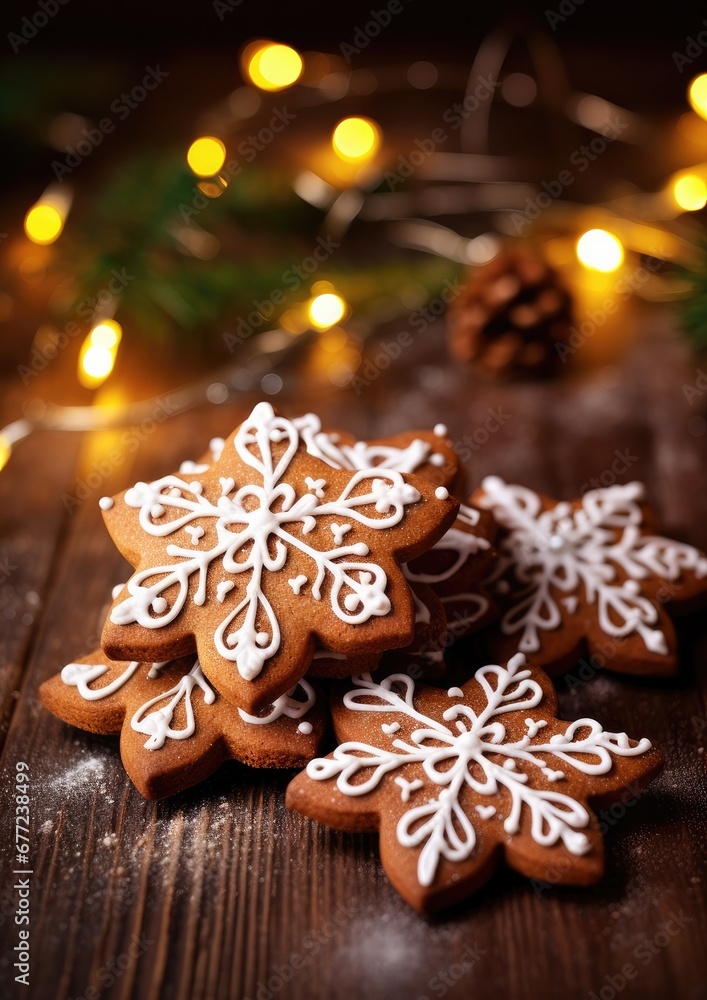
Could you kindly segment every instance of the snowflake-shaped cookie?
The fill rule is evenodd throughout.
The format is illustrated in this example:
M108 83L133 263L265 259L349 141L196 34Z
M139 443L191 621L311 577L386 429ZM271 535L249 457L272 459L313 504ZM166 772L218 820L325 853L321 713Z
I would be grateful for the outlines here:
M403 571L411 586L416 612L415 637L409 646L384 654L384 662L401 670L414 671L416 678L438 676L446 671L444 653L455 640L483 628L497 617L497 608L482 585L497 557L491 544L497 528L489 512L461 504L455 523L432 548L404 566ZM449 486L459 480L459 463L446 427L439 423L433 431L415 430L376 440L358 440L342 430L323 430L318 415L311 413L292 419L309 452L334 468L355 470L379 465L406 474L415 474L434 483ZM346 677L375 670L381 654L367 654L349 657L319 649L307 673L314 677ZM188 461L181 464L180 473L204 472L222 453L225 442L222 438L214 438L199 462Z
M662 757L645 738L636 743L622 733L608 733L595 720L583 719L570 723L556 719L556 697L550 681L540 669L526 666L524 654L516 654L506 666L482 666L462 688L438 689L416 685L408 676L396 673L377 683L368 675L353 679L349 691L332 706L338 746L328 757L313 760L288 786L287 805L338 830L379 831L381 858L387 874L402 896L417 910L440 908L472 892L490 876L502 853L510 866L530 877L545 879L551 869L566 884L587 884L599 878L603 869L602 838L588 803L610 804L629 783L633 790L645 786L662 768Z
M193 656L165 663L111 662L98 650L70 664L40 686L39 693L45 706L62 720L87 731L102 734L121 734L121 755L127 773L142 795L152 799L174 794L202 781L229 758L257 767L301 767L315 755L326 726L328 711L310 683L303 681L258 716L250 716L221 697L208 682Z
M573 663L584 648L610 669L630 673L669 674L676 670L675 632L665 606L676 611L691 610L699 598L707 596L707 558L698 549L656 534L654 519L644 502L644 488L637 482L593 490L574 502L556 502L519 485L509 485L497 477L488 477L473 497L476 504L491 511L501 530L497 544L500 560L488 583L503 612L499 626L488 632L489 650L500 659L519 649L547 668L561 670Z
M165 659L197 651L204 672L224 695L251 713L284 693L305 673L317 643L337 652L356 653L408 644L414 633L414 609L410 592L398 566L436 542L453 521L459 504L444 489L387 469L336 470L311 455L293 422L275 413L269 403L260 403L226 442L220 460L196 477L169 475L151 483L141 482L117 497L100 502L112 537L137 570L113 605L102 636L102 647L111 659Z

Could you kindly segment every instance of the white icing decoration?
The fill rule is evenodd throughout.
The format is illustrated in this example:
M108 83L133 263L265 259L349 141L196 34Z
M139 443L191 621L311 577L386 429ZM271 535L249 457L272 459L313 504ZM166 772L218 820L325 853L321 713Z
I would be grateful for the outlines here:
M414 779L413 781L409 781L401 776L396 776L393 781L401 788L401 798L403 802L407 802L409 800L411 793L423 787L423 782L419 779Z
M282 570L291 547L309 557L317 570L311 597L321 601L323 582L332 579L326 596L336 617L351 626L388 613L392 607L386 594L387 576L381 565L360 560L370 553L364 541L321 551L286 529L293 524L300 524L302 536L315 529L318 518L332 514L377 530L389 529L402 521L406 506L420 501L420 493L395 470L367 468L354 473L339 498L323 503L311 492L298 496L293 486L282 480L298 448L299 435L294 423L276 415L269 403L259 403L239 429L232 443L239 457L262 478L262 484L243 485L233 497L220 496L215 503L203 494L203 484L168 476L149 484L141 482L125 493L125 504L139 510L139 526L152 537L167 537L199 518L211 518L216 538L212 548L193 552L173 543L166 547L166 555L178 561L138 571L127 584L129 596L112 610L110 620L118 626L134 622L151 629L172 623L186 604L192 575L198 576L192 599L197 606L205 604L207 572L216 560L228 574L251 573L242 600L217 627L213 640L218 654L235 663L243 678L254 679L280 647L280 626L263 589L263 574ZM155 596L178 589L165 613L157 617L150 613ZM155 524L149 513L157 501L179 514L165 523ZM277 459L270 445L284 442L284 449ZM178 487L185 496L172 498L170 489ZM242 561L236 558L245 547L249 553Z
M667 640L657 625L659 618L655 605L641 591L640 582L650 575L672 582L680 577L682 570L692 570L699 579L707 574L707 560L697 549L671 539L642 533L643 515L639 502L645 492L638 482L585 492L578 509L563 501L543 512L541 498L528 488L507 484L497 477L487 477L482 484L485 495L480 504L490 509L507 533L499 545L501 557L490 582L498 593L508 593L508 581L498 578L511 571L520 586L516 599L501 621L502 631L509 636L520 632L519 649L530 654L540 648L540 632L560 627L562 620L555 592L577 600L578 594L589 605L595 605L600 630L616 639L637 633L651 652L667 654ZM623 583L617 571L628 577Z
M537 735L541 728L544 728L547 724L546 720L535 720L531 718L526 718L524 721L528 731L528 736L532 738Z
M562 793L532 787L533 768L545 773L548 753L584 775L608 774L613 765L612 756L638 756L652 747L645 738L632 747L626 734L605 732L598 722L584 718L568 724L566 730L553 736L549 743L532 743L529 735L511 743L501 717L506 713L527 710L543 702L543 690L526 667L524 654L516 654L505 668L492 664L476 670L475 680L485 695L486 705L478 715L464 702L448 708L440 721L417 710L414 703L415 683L408 675L396 674L376 683L368 673L352 680L354 688L345 694L343 704L350 712L391 712L419 723L407 742L400 739L393 740L394 751L354 741L340 744L330 757L312 760L305 771L314 781L335 778L339 792L351 796L366 795L378 787L386 775L406 765L419 764L428 782L442 790L423 804L404 812L395 831L400 846L414 848L422 845L417 868L420 885L432 884L441 857L453 862L466 860L476 848L474 824L462 807L461 792L466 784L476 795L493 796L503 790L511 801L503 827L508 835L519 833L522 811L530 813L530 835L540 846L551 846L561 841L572 854L581 855L590 850L590 842L582 831L591 821L585 805ZM513 771L496 762L499 756L514 764Z
M218 601L222 604L225 599L226 594L230 592L235 587L235 583L230 580L225 580L218 583L216 596Z
M435 495L437 499L441 500L445 500L449 498L449 492L446 487L440 486L435 489Z
M184 530L190 535L191 539L192 545L196 546L199 544L199 540L203 537L204 533L203 527L196 525L186 525Z
M437 467L442 467L446 464L446 460L445 456L439 453L434 453L430 455L429 460L430 464Z
M153 750L161 748L167 739L183 740L192 736L195 730L195 719L192 701L192 692L196 686L202 688L204 701L208 706L215 701L216 695L204 676L197 659L190 672L184 675L175 686L168 691L157 695L141 706L134 714L130 723L133 730L149 737L144 745L144 749ZM176 708L180 701L184 703L186 714L186 723L182 729L172 729L171 725ZM169 699L163 708L150 710L154 705Z
M483 819L489 819L495 816L496 812L496 808L491 805L486 806L484 805L476 805L475 809L479 816Z
M461 698L465 695L461 688L457 687L451 687L447 692L448 697L453 698Z
M455 613L447 613L448 625L449 629L453 634L456 629L464 630L481 619L488 611L491 602L483 595L469 592L462 593L446 596L441 598L442 603L446 605L460 603L464 605L466 613L462 615Z
M77 687L78 692L83 699L89 701L99 700L115 693L132 677L139 665L139 661L132 661L119 676L110 683L102 687L93 689L87 686L112 669L109 664L94 664L70 663L63 668L60 675L63 682L68 685Z
M110 497L102 497L99 501L99 506L102 510L106 511L112 509L114 505L114 500Z
M209 447L212 457L212 462L218 461L222 454L225 446L225 439L222 437L213 437L209 443Z
M431 551L450 552L454 557L447 569L434 573L413 571L408 564L403 569L408 580L433 585L448 580L462 568L470 557L482 550L490 550L490 541L466 530L461 526L473 528L478 524L480 515L478 510L462 504L454 524L433 547Z
M221 489L222 495L226 496L232 492L235 487L235 480L231 477L220 477L219 481L221 485Z
M111 594L112 600L115 600L122 591L125 585L126 584L120 583L122 584L115 585L112 589Z
M578 602L576 595L572 595L561 599L562 604L568 612L569 614L573 614L577 610Z
M316 700L316 693L311 684L302 678L292 689L273 702L269 712L264 716L257 716L249 715L239 708L238 712L243 721L253 725L262 725L269 724L284 716L294 719L301 719L312 708ZM304 695L304 701L294 697L295 693L301 690Z
M392 445L373 444L363 441L358 441L353 444L339 444L338 435L329 434L321 430L320 418L311 413L291 421L299 432L310 454L336 469L361 470L379 466L388 470L403 473L412 473L427 462L431 449L429 444L421 439L415 439L403 449Z
M542 769L543 774L547 777L550 782L554 782L562 779L565 777L564 772L547 767Z
M448 433L448 430L446 425L442 423L438 423L434 428L434 432L435 436L442 437L446 437Z
M208 470L209 466L207 463L200 463L189 460L186 460L180 464L178 472L183 475L198 475Z
M305 735L311 734L313 727L311 723L307 721L302 721L297 727L299 732Z
M398 731L401 728L399 722L393 722L391 723L383 723L381 727L382 731L387 735L391 735Z
M156 679L159 675L160 671L165 667L168 666L171 661L160 661L152 664L149 670L147 675L148 679Z
M307 576L302 574L294 578L288 580L288 583L292 589L295 595L299 595L303 586L308 582Z
M164 515L166 511L162 504L155 504L151 510L151 518L158 519Z
M416 624L429 624L431 620L431 613L429 607L425 604L414 590L411 590L415 612L415 617L414 619Z
M334 539L335 545L342 545L344 536L351 530L352 526L349 524L339 524L333 521L330 526Z
M310 491L314 493L319 499L323 498L326 485L326 480L320 479L315 480L311 477L307 476L305 479L305 483Z

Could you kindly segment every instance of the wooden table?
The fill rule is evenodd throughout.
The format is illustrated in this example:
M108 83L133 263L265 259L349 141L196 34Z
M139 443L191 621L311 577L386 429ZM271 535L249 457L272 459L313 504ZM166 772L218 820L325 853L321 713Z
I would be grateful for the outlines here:
M90 736L65 726L43 709L36 696L39 683L96 644L111 586L125 578L126 567L101 524L97 499L139 478L162 474L184 458L198 455L213 434L228 432L253 400L245 397L233 405L209 406L138 432L145 439L138 450L116 434L38 434L21 444L0 479L0 620L3 814L0 818L3 875L0 905L2 996L41 998L320 998L523 998L704 997L707 970L705 745L707 741L707 635L697 620L681 626L681 675L660 684L599 673L584 684L557 683L564 716L594 715L610 730L649 736L667 755L667 769L638 802L607 817L607 879L597 887L579 890L537 886L507 870L499 873L477 897L432 920L420 918L399 898L382 873L374 838L335 833L284 810L284 791L291 774L228 765L204 785L160 804L144 801L123 774L115 739ZM594 476L610 481L617 453L628 457L619 480L644 479L669 532L707 548L707 439L703 396L689 403L682 386L695 386L700 375L679 342L662 333L672 324L658 316L643 316L644 340L621 363L551 385L494 386L477 383L447 360L434 327L359 396L348 390L309 394L287 377L277 403L288 413L316 407L327 424L345 426L363 437L444 422L469 452L469 486L490 472L569 498ZM10 803L17 761L28 762L31 778L31 987L14 984L12 949L17 940ZM2 416L17 417L20 395L13 372L2 395ZM77 484L94 483L70 512L63 500L76 494ZM121 458L112 469L100 463L115 445ZM634 964L638 974L621 989L624 965ZM474 436L494 412L498 429Z

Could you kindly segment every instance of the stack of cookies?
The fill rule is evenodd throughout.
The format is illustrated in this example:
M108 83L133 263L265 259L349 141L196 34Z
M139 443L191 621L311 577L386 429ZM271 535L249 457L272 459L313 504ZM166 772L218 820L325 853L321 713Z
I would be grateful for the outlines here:
M121 734L121 756L130 778L146 798L166 797L202 781L229 757L259 767L305 768L288 788L287 805L323 823L351 831L380 830L383 863L396 889L420 911L447 905L481 885L504 854L511 867L539 879L552 863L568 883L585 884L602 874L601 836L588 802L609 804L626 788L646 785L660 770L662 758L646 738L636 742L587 718L570 724L557 721L554 691L547 675L572 665L586 647L619 671L661 674L676 670L675 635L665 607L690 609L707 594L707 560L698 550L656 535L638 483L591 492L575 503L558 503L490 476L466 505L453 497L463 490L455 451L444 426L369 442L323 428L315 414L288 420L263 401L227 440L215 439L203 460L185 462L178 472L100 500L109 533L136 571L115 590L99 649L79 657L40 687L41 700L61 719L92 732ZM452 687L445 676L447 648L476 631L493 662L466 666Z

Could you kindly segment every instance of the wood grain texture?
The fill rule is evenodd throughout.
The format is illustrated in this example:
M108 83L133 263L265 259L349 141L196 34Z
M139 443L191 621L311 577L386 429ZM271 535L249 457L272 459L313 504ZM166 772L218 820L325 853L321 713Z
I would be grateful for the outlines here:
M645 794L606 815L607 877L601 885L585 890L553 888L553 871L538 885L504 870L475 898L431 920L420 918L402 902L383 876L374 838L337 834L284 810L284 793L290 773L259 772L231 763L199 788L159 804L144 802L122 772L115 740L76 732L44 712L36 697L38 685L65 662L94 645L110 589L127 571L101 524L96 499L141 476L154 476L201 452L212 435L228 431L250 403L205 408L156 426L137 449L118 441L123 458L70 514L60 496L91 473L110 442L104 438L38 437L22 446L0 482L1 551L20 564L0 607L13 609L2 631L2 708L9 726L0 765L4 801L10 803L16 761L28 762L32 780L31 987L15 985L12 951L15 941L11 809L1 814L2 872L0 975L3 997L213 1000L292 998L486 998L676 997L692 1000L705 995L707 916L705 906L707 797L705 783L707 637L699 619L681 625L682 669L677 679L658 683L620 677L582 665L557 682L563 716L596 715L608 729L648 736L667 753L667 769ZM314 407L331 426L344 425L363 437L446 421L467 464L470 489L490 472L569 498L594 477L611 477L617 451L632 456L618 481L643 478L666 526L684 539L707 548L707 442L698 402L690 406L681 389L697 377L680 344L666 339L661 324L621 365L551 385L496 386L477 382L442 358L434 329L364 391L304 395L295 379L276 400L285 412ZM41 612L22 619L28 591L40 594Z

